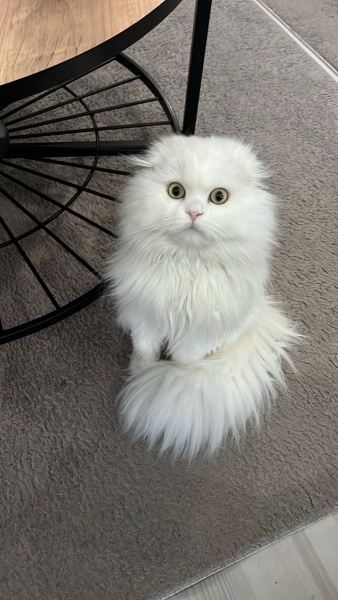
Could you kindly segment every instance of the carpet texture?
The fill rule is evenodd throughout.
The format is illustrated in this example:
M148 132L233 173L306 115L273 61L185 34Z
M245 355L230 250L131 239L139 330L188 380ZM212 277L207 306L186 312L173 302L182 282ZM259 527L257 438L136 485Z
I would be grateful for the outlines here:
M307 338L295 358L300 373L297 377L289 373L289 391L266 417L260 433L250 432L241 450L229 447L211 460L199 459L191 465L151 454L122 434L116 415L115 397L120 387L130 351L130 341L117 329L110 305L104 298L58 325L0 348L1 364L0 474L1 478L0 598L64 600L151 600L163 598L261 546L334 510L338 506L337 307L337 225L338 87L252 0L214 0L197 133L235 134L255 144L260 156L272 169L271 189L281 198L279 244L274 258L273 291L284 300L291 317L296 319ZM168 19L130 50L130 54L153 73L170 97L180 116L182 112L194 1L184 0ZM10 301L12 288L19 297L24 275L13 257L1 263L1 302L7 302L13 319L19 307ZM71 239L74 235L100 267L109 249L90 239L84 225L79 228L67 217L57 232ZM46 272L56 267L42 245L30 249ZM76 282L82 276L72 262L65 262L60 277L60 297L65 276ZM103 214L111 226L115 222L114 206L110 203ZM34 311L37 290L31 287L30 316ZM91 203L90 214L103 209ZM98 176L96 184L104 189L105 181ZM53 181L48 189L60 194ZM310 20L304 36L313 32Z
M338 67L338 46L337 42L338 20L338 3L334 0L299 0L295 2L292 0L268 0L264 3L269 7L290 26L293 31L297 34L332 65L337 69Z

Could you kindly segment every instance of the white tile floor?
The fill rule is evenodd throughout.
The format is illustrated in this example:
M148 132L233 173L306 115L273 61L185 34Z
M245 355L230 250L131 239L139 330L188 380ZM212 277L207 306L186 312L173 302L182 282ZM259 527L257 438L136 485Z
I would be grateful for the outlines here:
M172 600L338 600L338 513L336 513L246 558L234 565L174 596Z

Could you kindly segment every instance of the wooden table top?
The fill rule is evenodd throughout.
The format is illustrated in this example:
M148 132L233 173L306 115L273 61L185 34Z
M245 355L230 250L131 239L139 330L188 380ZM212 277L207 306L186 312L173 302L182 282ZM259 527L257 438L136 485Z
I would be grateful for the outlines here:
M115 36L136 23L165 1L163 0L1 0L0 21L0 85L44 70L49 67L59 64L88 50Z

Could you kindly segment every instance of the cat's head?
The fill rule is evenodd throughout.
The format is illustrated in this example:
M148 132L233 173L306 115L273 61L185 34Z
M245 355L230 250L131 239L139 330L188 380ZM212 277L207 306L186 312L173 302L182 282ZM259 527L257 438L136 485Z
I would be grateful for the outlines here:
M273 197L262 186L266 172L249 146L235 139L213 136L207 137L171 135L153 143L146 153L133 158L136 171L129 181L123 193L122 224L122 234L131 235L141 233L163 240L172 245L189 249L213 247L218 244L224 248L230 244L263 246L271 241L274 225Z

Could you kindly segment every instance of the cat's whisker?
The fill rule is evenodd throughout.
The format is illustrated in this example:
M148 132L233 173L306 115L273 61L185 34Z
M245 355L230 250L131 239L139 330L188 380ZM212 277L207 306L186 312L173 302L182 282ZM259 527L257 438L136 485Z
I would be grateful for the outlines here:
M154 227L156 226L150 225L152 226L147 226L133 231L132 233L128 234L123 234L123 239L125 239L134 238L136 234L144 232L144 233L155 232L158 230Z

